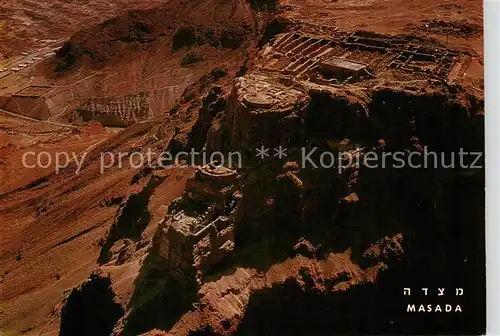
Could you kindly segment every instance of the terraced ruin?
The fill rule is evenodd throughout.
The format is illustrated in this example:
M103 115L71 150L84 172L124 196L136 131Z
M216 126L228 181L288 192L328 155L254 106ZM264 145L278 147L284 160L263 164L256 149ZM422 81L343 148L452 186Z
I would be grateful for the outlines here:
M406 78L423 79L436 79L453 82L467 67L472 55L468 52L463 52L424 45L410 37L404 37L390 36L360 31L350 34L336 30L336 36L322 37L295 32L282 34L275 39L274 43L264 48L261 54L261 70L290 75L299 80L311 81L320 84L340 84L350 82L368 82L372 79L380 78L400 80Z

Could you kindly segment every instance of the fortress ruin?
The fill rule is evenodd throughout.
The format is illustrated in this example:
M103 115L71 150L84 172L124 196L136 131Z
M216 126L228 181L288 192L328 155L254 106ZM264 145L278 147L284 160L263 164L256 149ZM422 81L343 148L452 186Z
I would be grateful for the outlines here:
M238 197L234 192L238 181L237 172L221 166L208 165L197 169L194 175L188 182L184 195L170 205L165 218L160 223L157 235L158 254L166 260L172 268L180 271L194 268L200 278L214 266L232 258L234 246L234 229L231 217L235 210Z
M471 53L429 46L419 43L410 37L390 36L361 31L350 34L337 31L334 35L328 37L322 36L315 36L299 32L286 33L278 35L261 53L261 70L268 72L278 72L285 75L290 75L299 80L305 80L325 84L340 84L346 82L360 82L381 76L396 79L409 74L415 79L437 79L452 82L462 71L466 69L471 59Z

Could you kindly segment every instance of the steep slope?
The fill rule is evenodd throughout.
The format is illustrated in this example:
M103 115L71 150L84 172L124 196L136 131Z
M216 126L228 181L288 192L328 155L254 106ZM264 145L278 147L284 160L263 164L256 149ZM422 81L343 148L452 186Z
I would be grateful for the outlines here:
M181 48L205 44L215 47L237 49L252 40L255 28L254 15L245 1L195 1L173 0L162 6L151 9L130 11L96 26L81 31L76 34L63 46L58 55L66 64L75 62L85 55L90 59L91 63L97 64L129 55L126 49L134 49L147 48L153 42L161 40L171 43L171 48L173 52ZM168 58L171 53L166 50L164 57Z
M0 4L2 10L0 14L0 39L2 43L0 47L0 59L7 56L13 56L22 52L38 46L42 39L57 39L66 38L76 31L114 16L124 10L135 8L146 8L161 4L164 0L134 1L115 0L107 1L95 1L89 0L85 1L71 2L58 0L47 2L28 0L3 0Z
M44 62L37 68L26 74L10 74L7 78L8 88L0 89L0 97L3 93L7 98L26 86L40 83L52 88L42 96L49 107L48 117L69 121L83 121L96 120L107 126L127 126L135 122L161 115L171 108L187 86L195 82L203 75L224 64L231 74L238 72L248 55L254 53L260 35L269 15L254 12L246 1L186 1L176 0L150 9L129 11L112 19L74 34L58 51L56 57Z

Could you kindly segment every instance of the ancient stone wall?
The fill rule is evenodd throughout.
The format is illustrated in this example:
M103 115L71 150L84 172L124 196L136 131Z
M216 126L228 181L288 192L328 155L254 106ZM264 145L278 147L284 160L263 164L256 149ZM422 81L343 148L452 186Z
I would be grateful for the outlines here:
M146 119L152 115L148 102L148 93L141 93L121 97L103 98L94 98L81 102L75 112L77 120L85 121L90 121L94 120L99 122L105 126L112 126L125 127Z
M399 79L402 74L414 75L421 79L428 79L453 80L449 76L452 71L456 67L464 53L454 50L448 50L436 45L434 46L419 44L410 38L406 38L363 32L356 32L347 36L343 33L337 37L326 38L322 36L313 36L298 32L279 34L275 40L264 48L260 56L261 69L270 72L277 72L288 75L300 80L307 80L323 85L355 82L367 80L380 76ZM326 64L332 60L353 64L358 63L366 65L366 71L360 71L350 74L344 70L339 72L339 67L325 78L318 76L318 69L324 70Z

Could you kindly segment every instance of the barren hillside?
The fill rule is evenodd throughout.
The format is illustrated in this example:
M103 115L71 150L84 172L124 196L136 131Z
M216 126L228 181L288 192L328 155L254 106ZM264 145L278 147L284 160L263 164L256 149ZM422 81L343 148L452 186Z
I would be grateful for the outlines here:
M59 39L66 38L78 30L108 19L127 9L154 7L164 2L159 0L137 1L120 0L104 1L66 1L56 0L47 2L28 0L1 0L0 5L0 38L2 42L0 46L0 58L13 56L38 46L43 39Z

